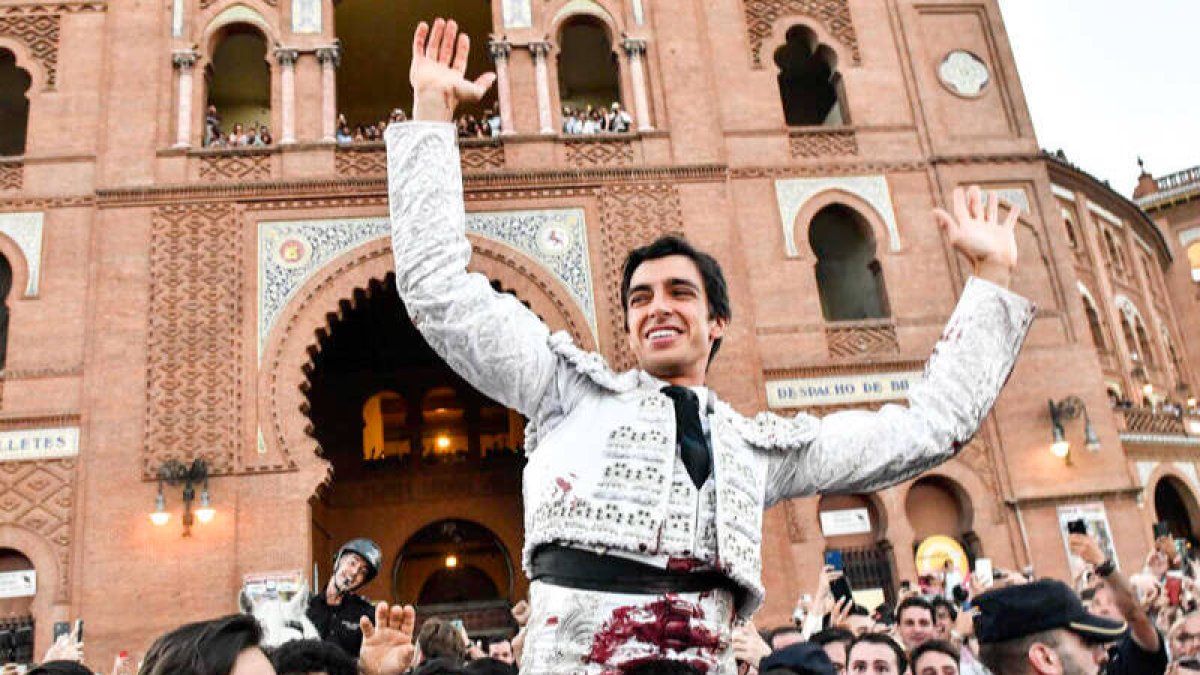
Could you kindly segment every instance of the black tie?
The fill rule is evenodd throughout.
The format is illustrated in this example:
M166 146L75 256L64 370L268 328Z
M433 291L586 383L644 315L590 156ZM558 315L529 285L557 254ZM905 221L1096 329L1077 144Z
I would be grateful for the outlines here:
M698 490L707 479L711 471L711 462L707 439L702 426L699 414L699 401L697 396L690 388L672 385L664 387L661 392L673 400L674 404L677 429L677 438L681 458L689 475Z

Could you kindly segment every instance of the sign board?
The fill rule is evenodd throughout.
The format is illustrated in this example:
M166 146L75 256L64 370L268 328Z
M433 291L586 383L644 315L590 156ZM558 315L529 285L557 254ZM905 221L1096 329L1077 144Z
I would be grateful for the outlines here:
M768 406L772 408L802 408L843 404L905 399L910 388L921 379L922 373L918 371L905 372L881 373L780 380L771 380L766 383Z
M31 597L36 595L36 571L32 569L6 572L0 572L0 598L10 598Z
M1066 551L1072 579L1087 565L1069 551L1067 524L1073 520L1082 519L1086 526L1088 534L1096 538L1102 551L1107 558L1119 564L1111 529L1103 503L1095 502L1085 504L1061 506L1057 509L1060 531Z
M79 452L79 427L56 428L30 429L0 432L0 461L23 461L43 459L54 459L77 456Z
M248 574L243 577L243 590L255 604L267 601L288 601L298 592L308 591L301 571L297 570Z
M824 511L819 514L822 532L825 537L870 533L872 529L868 508L855 508L851 509Z

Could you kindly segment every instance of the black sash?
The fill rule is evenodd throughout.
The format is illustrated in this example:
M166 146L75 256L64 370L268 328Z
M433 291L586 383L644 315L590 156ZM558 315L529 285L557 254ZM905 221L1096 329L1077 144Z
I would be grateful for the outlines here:
M698 593L721 589L729 591L739 603L745 592L728 577L716 571L691 572L663 569L621 557L596 553L549 543L536 549L532 558L532 579L553 585L582 590L653 595L668 593Z

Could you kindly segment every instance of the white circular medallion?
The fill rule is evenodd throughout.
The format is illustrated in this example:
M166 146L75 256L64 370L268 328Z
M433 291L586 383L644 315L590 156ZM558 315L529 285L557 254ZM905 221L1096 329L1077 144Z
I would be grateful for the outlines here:
M978 97L990 80L990 73L985 63L978 57L971 53L964 50L955 50L948 53L939 66L938 71L939 77L944 86L957 95L968 97Z
M289 236L280 241L276 248L276 257L280 266L292 269L303 267L311 259L311 247L304 239L294 236Z
M571 245L571 233L565 225L551 222L542 226L537 235L537 243L540 251L549 256L558 256L567 252Z

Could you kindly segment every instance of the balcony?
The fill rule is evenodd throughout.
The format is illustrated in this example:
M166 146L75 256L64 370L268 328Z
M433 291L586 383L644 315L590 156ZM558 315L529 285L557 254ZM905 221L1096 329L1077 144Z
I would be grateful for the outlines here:
M1117 425L1123 440L1142 440L1128 437L1150 435L1200 441L1200 415L1192 414L1196 411L1178 413L1149 408L1122 408L1118 407L1113 410L1117 420Z

